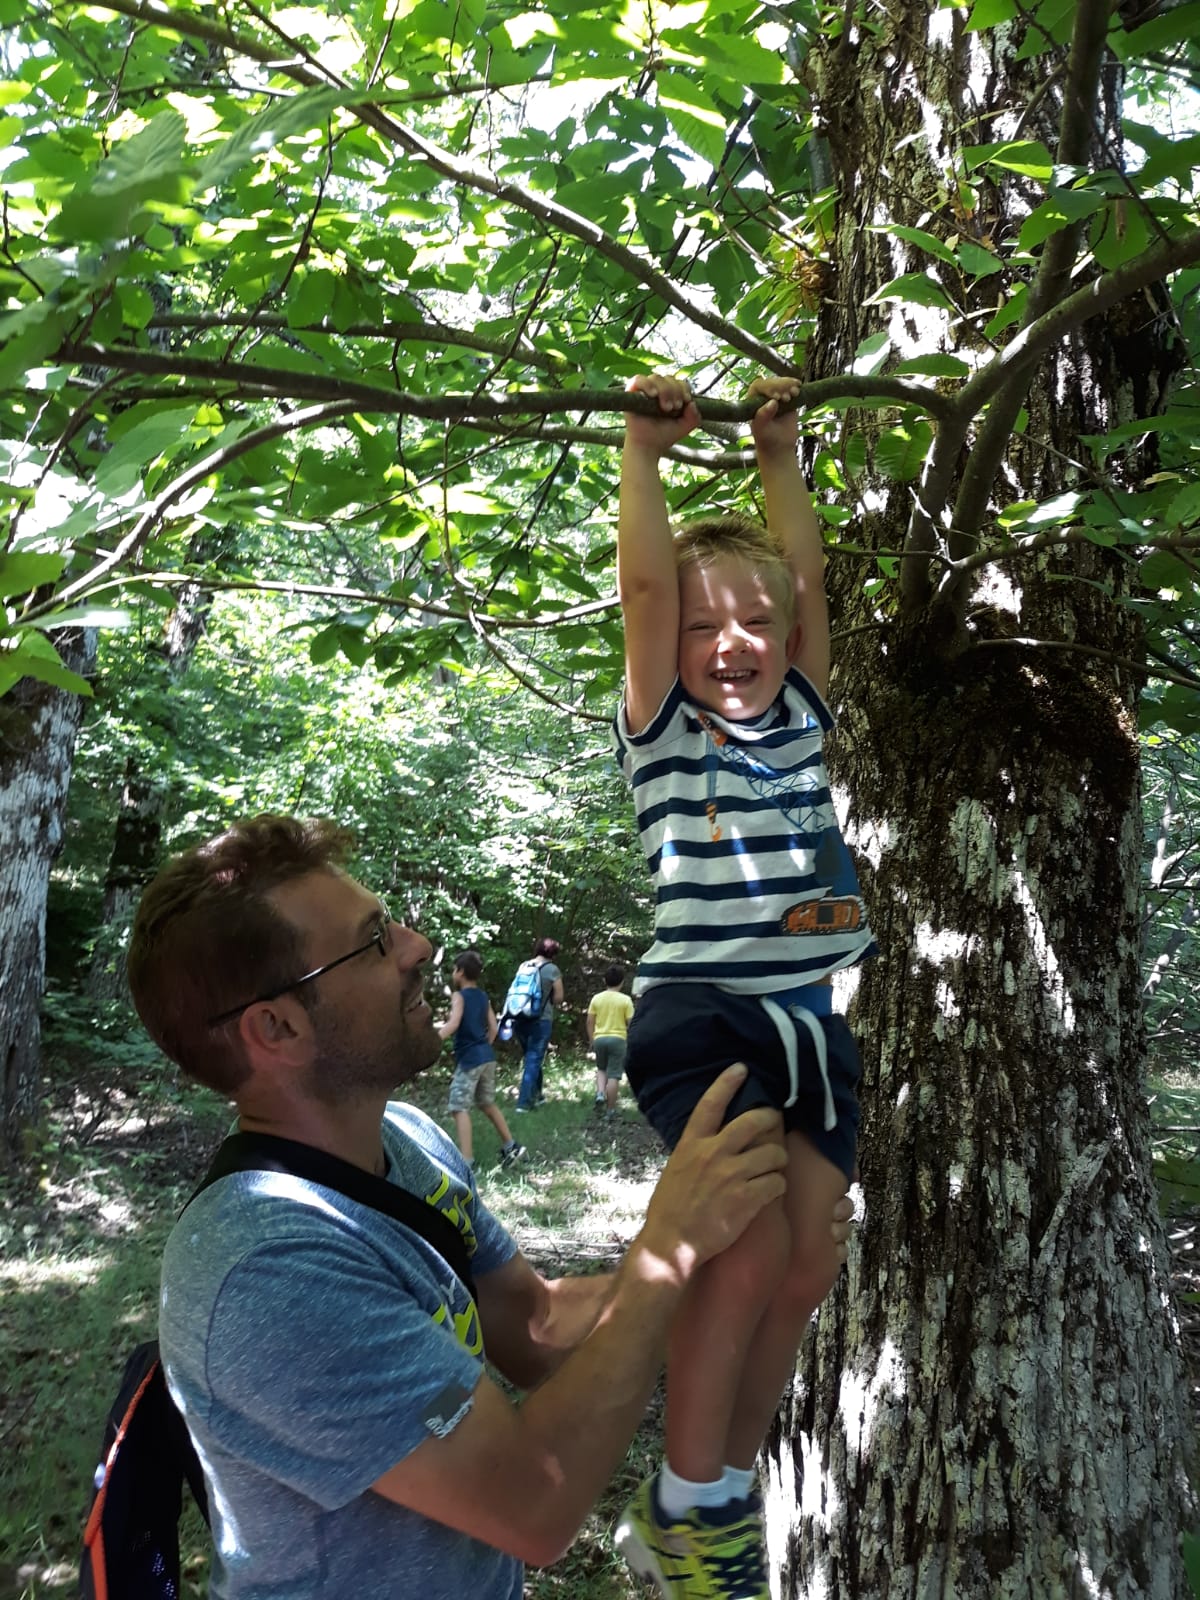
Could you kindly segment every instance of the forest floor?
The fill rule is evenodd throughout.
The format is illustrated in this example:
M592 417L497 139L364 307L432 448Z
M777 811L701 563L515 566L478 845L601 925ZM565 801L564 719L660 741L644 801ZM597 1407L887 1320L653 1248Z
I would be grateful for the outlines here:
M227 1126L228 1110L208 1093L187 1086L167 1088L132 1072L80 1080L60 1092L25 1179L0 1190L0 1479L0 1600L58 1600L77 1589L79 1537L104 1421L126 1352L153 1332L159 1256L173 1220ZM593 1072L578 1056L548 1061L546 1106L510 1122L530 1154L518 1168L501 1171L494 1131L478 1118L476 1164L483 1198L546 1276L604 1270L616 1264L638 1226L663 1161L658 1145L626 1099L611 1120L593 1112ZM1186 1353L1194 1424L1200 1416L1200 1090L1188 1085L1158 1085L1154 1097L1159 1172ZM528 1574L526 1600L631 1600L639 1591L611 1550L610 1531L624 1502L656 1462L661 1440L661 1394L656 1397L622 1467L568 1556L553 1568ZM184 1600L201 1600L206 1591L206 1533L194 1510L184 1524ZM405 1092L417 1104L442 1121L448 1073L441 1064ZM501 1071L500 1100L508 1115L516 1092L512 1057Z

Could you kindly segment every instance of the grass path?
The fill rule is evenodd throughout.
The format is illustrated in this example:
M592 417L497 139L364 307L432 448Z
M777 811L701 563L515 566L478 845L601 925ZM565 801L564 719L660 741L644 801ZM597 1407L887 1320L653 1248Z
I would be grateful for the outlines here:
M76 1591L79 1537L104 1419L126 1351L153 1333L159 1256L175 1216L228 1125L228 1111L203 1090L90 1083L76 1075L52 1116L28 1175L0 1193L0 1600L57 1600ZM592 1072L579 1056L548 1060L546 1106L510 1122L530 1156L518 1169L500 1170L494 1130L478 1117L476 1160L482 1197L547 1277L614 1266L636 1229L663 1161L656 1142L627 1101L610 1121L592 1111ZM1155 1086L1153 1115L1164 1132L1156 1143L1194 1409L1200 1401L1200 1090L1174 1084ZM526 1600L633 1600L636 1590L607 1542L617 1514L637 1483L654 1466L660 1446L661 1397L656 1397L623 1465L568 1556L553 1568L528 1574ZM208 1536L195 1514L186 1528L184 1600L204 1600ZM410 1089L409 1098L442 1122L449 1069L447 1056ZM500 1071L500 1097L507 1116L515 1100L517 1063L510 1053Z

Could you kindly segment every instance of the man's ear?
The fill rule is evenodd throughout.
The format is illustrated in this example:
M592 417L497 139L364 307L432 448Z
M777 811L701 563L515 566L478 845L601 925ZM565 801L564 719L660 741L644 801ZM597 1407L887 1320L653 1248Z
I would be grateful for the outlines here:
M247 1008L239 1020L239 1034L249 1059L269 1059L284 1062L291 1061L299 1051L307 1054L312 1035L312 1028L308 1013L301 1003L290 995L282 995L273 1000L260 1002Z

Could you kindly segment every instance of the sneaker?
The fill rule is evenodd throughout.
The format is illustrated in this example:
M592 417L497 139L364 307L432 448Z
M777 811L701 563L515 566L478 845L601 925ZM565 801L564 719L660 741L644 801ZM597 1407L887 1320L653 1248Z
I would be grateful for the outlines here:
M606 1098L603 1094L597 1093L594 1098L593 1107L594 1111L600 1111L604 1109L607 1103Z
M762 1503L757 1493L717 1508L692 1508L680 1522L660 1521L653 1477L642 1484L622 1514L613 1539L618 1552L635 1574L653 1583L665 1600L771 1600L762 1555Z
M501 1168L506 1168L525 1158L528 1149L514 1140L511 1144L502 1148L500 1154L499 1160Z

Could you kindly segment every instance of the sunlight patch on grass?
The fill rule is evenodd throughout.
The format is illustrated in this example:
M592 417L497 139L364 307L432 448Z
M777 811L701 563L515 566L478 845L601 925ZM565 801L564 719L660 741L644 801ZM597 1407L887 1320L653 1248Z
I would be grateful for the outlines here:
M81 1286L92 1284L114 1263L111 1253L91 1256L68 1258L56 1257L32 1260L11 1260L0 1266L0 1282L15 1290L36 1290L56 1285Z

